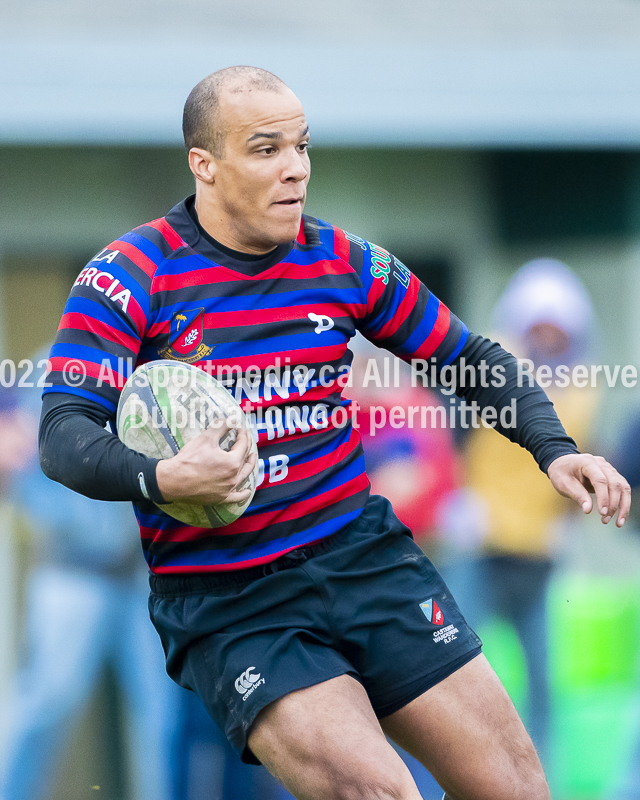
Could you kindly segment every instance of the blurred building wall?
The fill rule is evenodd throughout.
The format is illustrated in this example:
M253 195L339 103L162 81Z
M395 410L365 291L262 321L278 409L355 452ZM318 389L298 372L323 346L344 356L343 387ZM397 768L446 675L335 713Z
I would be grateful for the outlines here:
M191 87L207 73L231 64L255 64L275 72L301 96L318 142L326 145L494 146L531 144L629 146L640 142L640 9L636 0L385 0L327 0L315 8L293 6L288 0L229 2L222 0L114 0L108 3L88 3L77 0L26 0L3 4L0 35L0 142L140 143L179 144L181 107Z

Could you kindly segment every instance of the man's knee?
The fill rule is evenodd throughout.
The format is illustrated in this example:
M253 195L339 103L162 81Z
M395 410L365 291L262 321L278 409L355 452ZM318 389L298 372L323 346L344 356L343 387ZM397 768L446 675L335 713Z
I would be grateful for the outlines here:
M321 800L417 800L421 797L408 769L392 748L385 744L389 751L380 750L367 753L353 753L349 758L328 760L321 758L307 764L303 770L296 770L293 782L283 781L288 788L294 787L302 791L303 796ZM279 776L281 780L287 777L280 771Z
M505 791L500 794L501 800L550 800L550 790L544 774L532 776L528 779L522 779L517 787L505 786ZM452 799L457 800L457 798Z
M535 760L526 758L513 762L508 767L506 764L498 765L494 773L490 776L485 773L476 781L467 781L455 787L448 788L442 800L550 800L550 790L540 762L536 756Z
M522 784L520 797L524 800L550 800L550 790L545 776L541 766L539 766L534 771L523 779Z
M490 794L490 800L550 800L550 793L548 785L546 781L535 786L528 784L523 784L518 787L511 785L507 787L503 787L504 791L498 789L495 794ZM442 800L487 800L487 796L483 793L462 794L447 792L443 795Z
M532 743L529 739L525 751L514 755L514 764L519 792L513 798L519 800L550 800L550 792L543 768L537 753Z
M335 800L413 800L420 797L409 774L400 769L380 769L376 767L363 770L355 769L349 778L340 782L336 787Z
M515 761L513 765L511 774L505 775L501 783L500 791L497 798L487 798L487 800L523 800L550 800L550 790L542 766L531 744L530 752Z
M444 800L550 800L550 790L542 768L524 771L517 775L505 775L499 783L489 791L460 796L447 793Z

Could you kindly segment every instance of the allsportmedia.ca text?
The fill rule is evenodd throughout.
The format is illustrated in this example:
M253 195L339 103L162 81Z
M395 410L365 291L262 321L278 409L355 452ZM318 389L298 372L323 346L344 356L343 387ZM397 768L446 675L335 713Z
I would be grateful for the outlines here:
M626 388L634 388L638 382L638 369L632 365L557 365L553 367L544 364L536 366L531 359L517 359L516 383L518 387L532 386L536 383L543 388L565 388L572 386L579 388L606 386L613 388L620 385ZM458 365L446 365L438 371L435 359L431 358L430 363L425 360L412 360L411 365L411 385L435 388L439 386L444 394L453 394L457 388L476 387L475 386L501 388L506 385L506 370L502 364L492 365L483 360L476 366L469 364L462 358ZM366 387L367 372L362 384ZM374 375L370 375L367 380L374 380Z
M240 388L251 399L256 398L261 386L265 386L267 395L272 392L286 398L288 392L302 394L313 386L371 389L396 388L407 384L402 373L404 366L396 356L384 356L360 362L357 379L348 364L327 364L317 368L291 364L289 358L276 358L274 364L265 368L205 362L197 366L228 388ZM633 388L638 385L638 369L633 365L586 364L570 365L535 365L530 359L521 359L516 362L515 384L519 387L538 385L544 388L590 387ZM484 360L475 365L465 362L464 358L455 364L438 367L435 357L429 360L413 359L410 363L410 385L439 389L444 395L452 395L461 388L490 387L499 389L507 385L507 372L503 364L491 364ZM96 388L106 385L121 388L136 367L134 358L106 358L98 363L74 359L56 359L55 369L68 387L81 387L87 382L87 366L92 367ZM43 359L38 361L3 359L0 363L0 388L50 388L51 360ZM164 375L164 386L176 378L167 371ZM512 371L509 380L513 386L514 376Z

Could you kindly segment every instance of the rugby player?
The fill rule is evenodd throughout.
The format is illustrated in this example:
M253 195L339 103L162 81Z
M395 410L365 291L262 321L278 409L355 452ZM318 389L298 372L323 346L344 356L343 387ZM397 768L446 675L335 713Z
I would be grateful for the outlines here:
M385 734L422 762L454 800L545 800L550 794L537 754L509 698L440 577L382 497L370 497L360 441L341 391L351 358L347 344L356 331L404 359L422 358L439 369L467 365L453 380L459 396L496 411L498 432L528 449L559 492L575 499L588 514L593 490L602 521L623 524L629 510L629 484L603 459L578 452L540 388L518 385L515 359L494 343L473 334L392 255L355 235L303 214L310 171L308 126L300 101L278 77L254 67L231 67L208 76L195 87L186 102L183 127L196 193L160 219L134 229L98 253L75 281L54 345L41 425L41 463L46 474L93 498L134 501L151 576L150 614L162 640L170 676L197 694L245 761L264 764L291 793L304 800L417 800L420 793ZM170 460L158 461L133 452L103 427L113 418L122 385L136 364L169 357L210 370L236 365L238 372L228 385L250 413L259 443L261 483L245 515L219 530L191 528L162 513L155 504L177 500L212 503L245 499L236 488L254 467L245 432L227 454L218 445L220 431L207 430ZM462 378L487 367L503 370L503 386ZM515 401L515 426L500 413Z

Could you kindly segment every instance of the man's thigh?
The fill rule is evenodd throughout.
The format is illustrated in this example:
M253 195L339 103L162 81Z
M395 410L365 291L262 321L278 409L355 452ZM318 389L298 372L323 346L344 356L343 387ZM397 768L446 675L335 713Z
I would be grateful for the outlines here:
M480 655L396 712L380 720L382 731L427 767L450 797L459 800L546 800L549 796L547 784L535 749L505 689L484 656Z
M343 675L316 685L293 692L272 703L260 712L250 731L248 743L252 751L277 779L299 800L416 800L420 800L420 795L406 766L385 738L365 691L360 683L348 675Z

